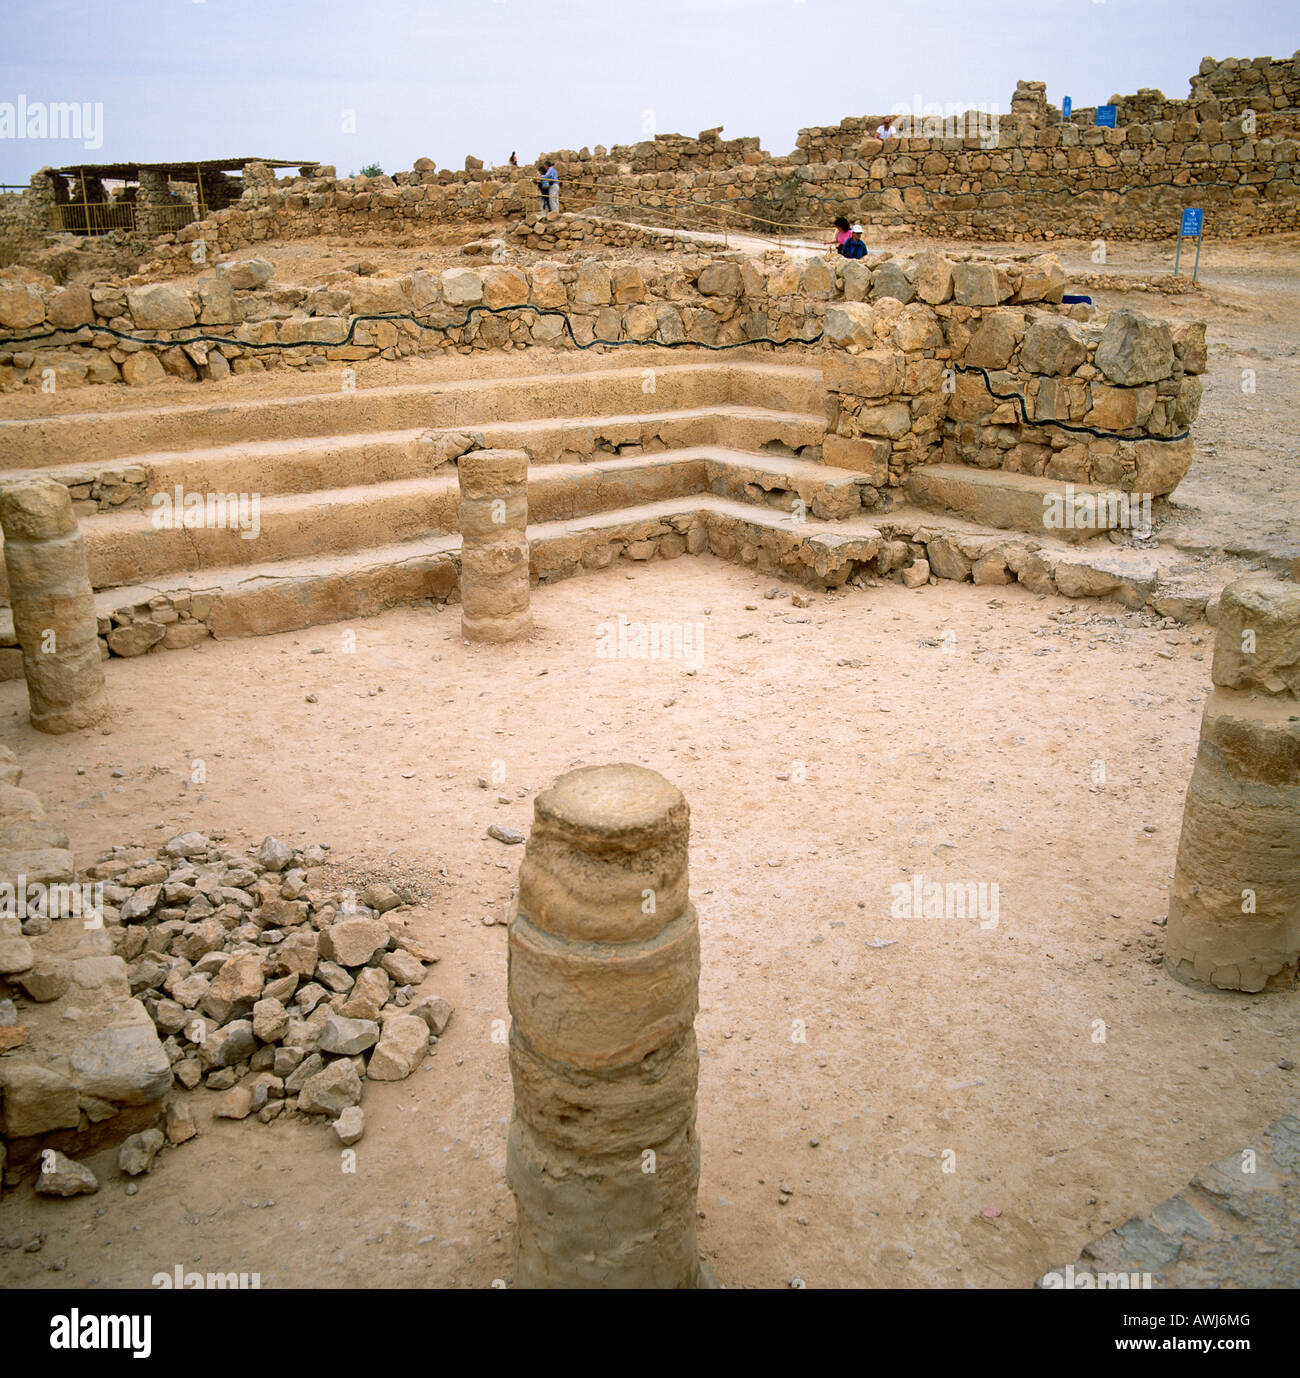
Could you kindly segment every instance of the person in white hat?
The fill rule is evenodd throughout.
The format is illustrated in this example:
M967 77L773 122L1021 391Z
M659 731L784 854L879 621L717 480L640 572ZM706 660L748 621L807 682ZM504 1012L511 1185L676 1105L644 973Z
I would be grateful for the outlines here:
M862 240L863 227L856 223L851 226L850 237L840 246L838 251L841 256L852 259L858 259L865 258L868 250Z

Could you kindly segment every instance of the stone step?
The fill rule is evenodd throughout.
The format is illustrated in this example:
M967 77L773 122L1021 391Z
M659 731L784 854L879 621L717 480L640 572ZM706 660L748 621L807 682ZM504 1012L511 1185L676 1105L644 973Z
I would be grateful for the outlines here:
M1128 496L1113 489L997 470L989 470L961 465L936 464L917 467L907 477L906 492L910 501L924 508L955 512L982 525L1075 543L1089 540L1110 530L1137 524L1143 518L1134 501L1130 520Z
M925 556L935 577L989 584L1021 583L1030 593L1112 598L1130 609L1145 607L1185 622L1202 618L1214 590L1243 571L1229 567L1203 572L1210 585L1189 586L1177 576L1186 559L1177 549L1135 550L1106 543L1092 548L985 527L959 516L908 507L824 521L703 491L581 516L537 522L529 527L531 571L540 583L608 565L617 559L645 560L706 552L812 588L838 586L851 577L893 577L915 557ZM174 572L147 583L102 589L94 600L101 623L114 653L124 655L189 646L211 634L224 637L270 633L372 615L389 607L457 597L460 537L447 531L344 553ZM17 651L0 648L0 679L22 675ZM824 472L819 466L794 461L786 475L793 483ZM14 646L12 627L0 612L0 647ZM611 460L611 470L632 468L636 461ZM581 475L590 466L570 466Z
M86 464L100 465L144 453L189 451L299 437L321 437L403 430L478 428L496 422L525 422L536 417L600 417L691 409L727 403L814 415L823 413L824 395L820 367L713 358L632 368L614 365L613 356L599 356L580 372L543 373L379 387L286 397L251 398L235 402L63 415L27 420L0 421L0 470L22 470L68 463L71 456Z
M271 440L200 449L136 454L122 464L102 468L75 463L13 473L14 479L40 473L73 487L96 482L113 489L125 483L131 490L124 505L148 507L155 492L172 496L177 486L190 493L258 493L264 498L281 494L305 493L430 476L446 460L437 438L461 434L455 427ZM716 406L605 417L556 418L490 423L470 428L485 448L526 449L535 465L643 451L658 452L700 445L719 445L739 451L820 459L826 423L822 416L725 403Z
M101 590L96 595L96 614L107 619L126 610L166 602L197 622L173 622L156 633L177 648L209 633L222 637L271 633L371 615L390 607L428 600L445 603L458 587L459 535L447 533L335 555L177 572L152 582ZM580 517L529 524L531 573L539 583L606 566L618 558L645 560L709 551L746 563L755 563L760 539L774 539L789 573L827 572L838 562L870 559L879 547L880 531L864 518L835 523L807 521L709 493L698 493Z
M120 511L87 517L81 523L92 587L98 589L152 582L182 570L200 571L240 565L259 565L313 556L338 555L456 531L459 490L456 468L449 464L431 476L265 498L254 506L225 508L223 526L159 527L159 510ZM754 456L710 445L647 454L605 458L584 463L539 465L529 471L529 511L541 522L579 517L707 491L740 501L760 503L790 514L800 502L805 513L824 518L849 516L861 510L864 476L796 458Z

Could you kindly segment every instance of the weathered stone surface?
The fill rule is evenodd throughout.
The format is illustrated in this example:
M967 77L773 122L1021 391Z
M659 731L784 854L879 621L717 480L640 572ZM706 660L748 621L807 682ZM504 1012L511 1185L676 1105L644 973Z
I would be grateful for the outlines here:
M322 931L320 945L321 955L346 967L363 967L375 954L386 946L389 938L388 926L382 920L353 917L338 920Z
M273 266L268 260L258 258L231 261L215 265L215 272L224 278L232 288L241 291L252 291L264 286L271 280L274 271Z
M0 1060L0 1087L3 1091L4 1134L10 1138L21 1138L48 1133L60 1129L76 1129L79 1123L78 1090L71 1080L54 1069L34 1063L22 1062L10 1057Z
M1213 676L1216 686L1205 707L1196 762L1188 788L1165 935L1165 966L1180 979L1199 986L1251 992L1293 989L1300 972L1300 700L1294 683L1300 656L1300 600L1293 586L1255 574L1224 589L1218 611Z
M481 450L462 456L458 465L460 500L457 519L462 541L460 583L462 610L462 636L468 641L504 642L528 636L532 627L529 586L528 503L527 487L528 457L525 451ZM597 265L605 275L607 297L608 272L603 265Z
M288 1013L279 999L263 998L256 1001L252 1008L252 1022L254 1035L264 1043L272 1043L282 1038L288 1027Z
M74 1046L69 1055L73 1078L80 1092L115 1104L145 1105L161 1098L172 1085L171 1066L152 1023L137 1001L129 1003L135 1014L135 1022L116 1025Z
M94 1173L84 1164L77 1162L54 1150L49 1150L42 1155L42 1169L35 1185L35 1192L40 1195L60 1197L70 1197L83 1194L92 1194L98 1191L99 1185Z
M108 711L94 605L84 548L67 486L47 477L17 479L0 488L0 521L15 636L22 649L22 663L28 691L32 726L48 733L65 733L98 724Z
M0 327L17 330L25 330L42 324L45 320L46 310L44 300L35 288L26 283L5 281L0 283Z
M916 277L915 284L917 297L923 302L932 305L942 304L950 300L953 293L953 264L942 254L927 251L915 255L913 261Z
M360 1106L350 1106L342 1111L332 1125L340 1142L346 1146L355 1143L363 1137L365 1125L364 1113Z
M1111 313L1095 355L1095 366L1111 381L1122 386L1129 386L1160 381L1171 376L1174 362L1172 333L1168 322L1157 321L1127 308L1118 308Z
M403 1080L417 1069L427 1052L430 1029L423 1019L410 1014L394 1014L385 1019L382 1033L367 1066L367 1077L373 1080Z
M381 962L382 969L399 985L418 985L424 978L425 972L423 964L410 953L401 948L394 952L386 954Z
M1005 271L997 265L988 263L955 263L952 268L955 303L964 306L996 306L1007 300L1012 294L1011 282Z
M256 1051L257 1042L250 1019L236 1019L208 1034L199 1049L200 1061L205 1070L232 1067L247 1059Z
M117 1160L119 1170L129 1176L137 1176L149 1171L158 1152L163 1148L165 1142L164 1133L156 1128L152 1128L131 1135L120 1144Z
M679 792L657 774L631 765L573 770L538 797L510 932L511 1068L516 1104L507 1147L507 1173L519 1214L515 1286L608 1286L689 1287L700 1277L694 1228L699 1146L694 1135L694 1101L698 1059L693 1033L698 977L698 929L685 887L688 812ZM653 915L636 901L648 885L658 897ZM643 1172L645 1150L655 1152L655 1173Z
M175 1147L197 1136L198 1131L187 1103L179 1100L169 1100L166 1105L166 1134L168 1142Z
M258 848L257 859L269 872L280 872L290 865L293 855L292 849L274 836L266 836Z
M129 289L127 293L128 306L136 328L170 330L188 327L196 323L195 313L186 291L178 285L169 283L157 283Z
M380 1036L379 1026L374 1020L352 1019L333 1012L325 1020L320 1041L320 1050L326 1053L350 1055L360 1053L375 1045Z
M306 1080L299 1093L298 1109L306 1114L322 1114L336 1118L346 1109L359 1103L362 1091L360 1079L351 1061L345 1058L337 1060ZM286 1081L286 1091L290 1087Z
M265 978L265 961L257 953L242 953L229 956L213 979L210 989L201 1002L202 1010L221 1023L250 1014L261 995Z
M1255 574L1235 581L1224 588L1220 602L1212 668L1213 683L1223 687L1300 698L1300 585L1288 584L1266 574Z
M844 349L854 345L869 349L874 343L876 315L872 307L864 302L845 302L835 304L827 309L824 325L825 339L827 343ZM832 354L825 357L824 364L837 357Z
M453 1007L444 997L432 996L421 1000L410 1007L409 1013L422 1019L425 1023L430 1033L440 1036L445 1032L453 1013Z
M1065 318L1048 316L1033 322L1026 331L1020 355L1021 366L1030 373L1059 376L1070 373L1087 359L1087 347L1077 332L1077 327Z

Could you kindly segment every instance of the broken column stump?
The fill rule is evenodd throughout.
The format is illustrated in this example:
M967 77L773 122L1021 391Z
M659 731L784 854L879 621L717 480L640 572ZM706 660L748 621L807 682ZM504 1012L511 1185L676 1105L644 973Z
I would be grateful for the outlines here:
M696 1233L699 1149L695 1131L698 1054L693 1025L698 1003L699 943L697 919L688 895L689 807L678 789L654 771L626 763L570 771L535 799L534 824L520 872L518 902L509 927L510 1061L515 1099L507 1153L508 1180L517 1204L518 1243L513 1285L528 1288L688 1288L702 1285Z
M84 546L67 487L49 478L35 478L11 483L0 489L0 519L15 634L22 651L23 668L28 690L32 726L47 733L65 733L97 724L108 712L94 603Z
M1196 986L1250 992L1294 988L1300 956L1300 588L1265 575L1250 575L1229 585L1222 593L1212 667L1213 690L1204 710L1197 759L1188 789L1166 930L1165 965L1172 974Z
M460 496L458 523L461 536L461 571L462 635L467 641L504 642L527 636L533 628L530 609L527 487L528 457L524 451L484 450L463 454L458 461Z

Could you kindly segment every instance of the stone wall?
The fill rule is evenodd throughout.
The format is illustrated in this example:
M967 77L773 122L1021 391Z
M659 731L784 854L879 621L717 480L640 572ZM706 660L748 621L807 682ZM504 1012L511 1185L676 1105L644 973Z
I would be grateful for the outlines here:
M1078 109L1064 126L1040 82L1021 82L994 131L975 122L956 128L915 121L889 140L877 136L891 116L852 116L833 126L803 128L792 153L774 158L754 138L722 139L717 129L692 137L664 133L633 145L553 152L566 212L597 206L623 218L667 220L714 229L728 207L735 225L805 227L818 231L840 213L880 226L958 238L1047 239L1065 237L1168 238L1182 206L1203 205L1211 237L1293 230L1300 224L1300 192L1296 184L1296 135L1300 133L1300 58L1205 60L1186 101L1149 89L1118 99L1118 128L1097 129L1094 108ZM391 176L337 178L330 167L279 180L261 164L248 165L241 201L155 241L160 265L188 271L195 243L201 239L209 256L237 253L261 242L327 234L404 233L439 224L519 219L541 209L534 166L489 168L471 158L463 171L440 170L426 157ZM33 178L32 211L40 194Z
M1025 263L957 262L927 252L910 261L887 259L873 271L850 264L846 301L827 313L824 372L830 403L825 462L865 473L877 488L903 486L914 467L943 461L1157 496L1171 492L1192 461L1193 446L1184 436L1199 410L1205 355L1203 326L1175 330L1129 311L1115 311L1104 323L1086 306L1072 319L1059 305L1065 276L1051 257Z

